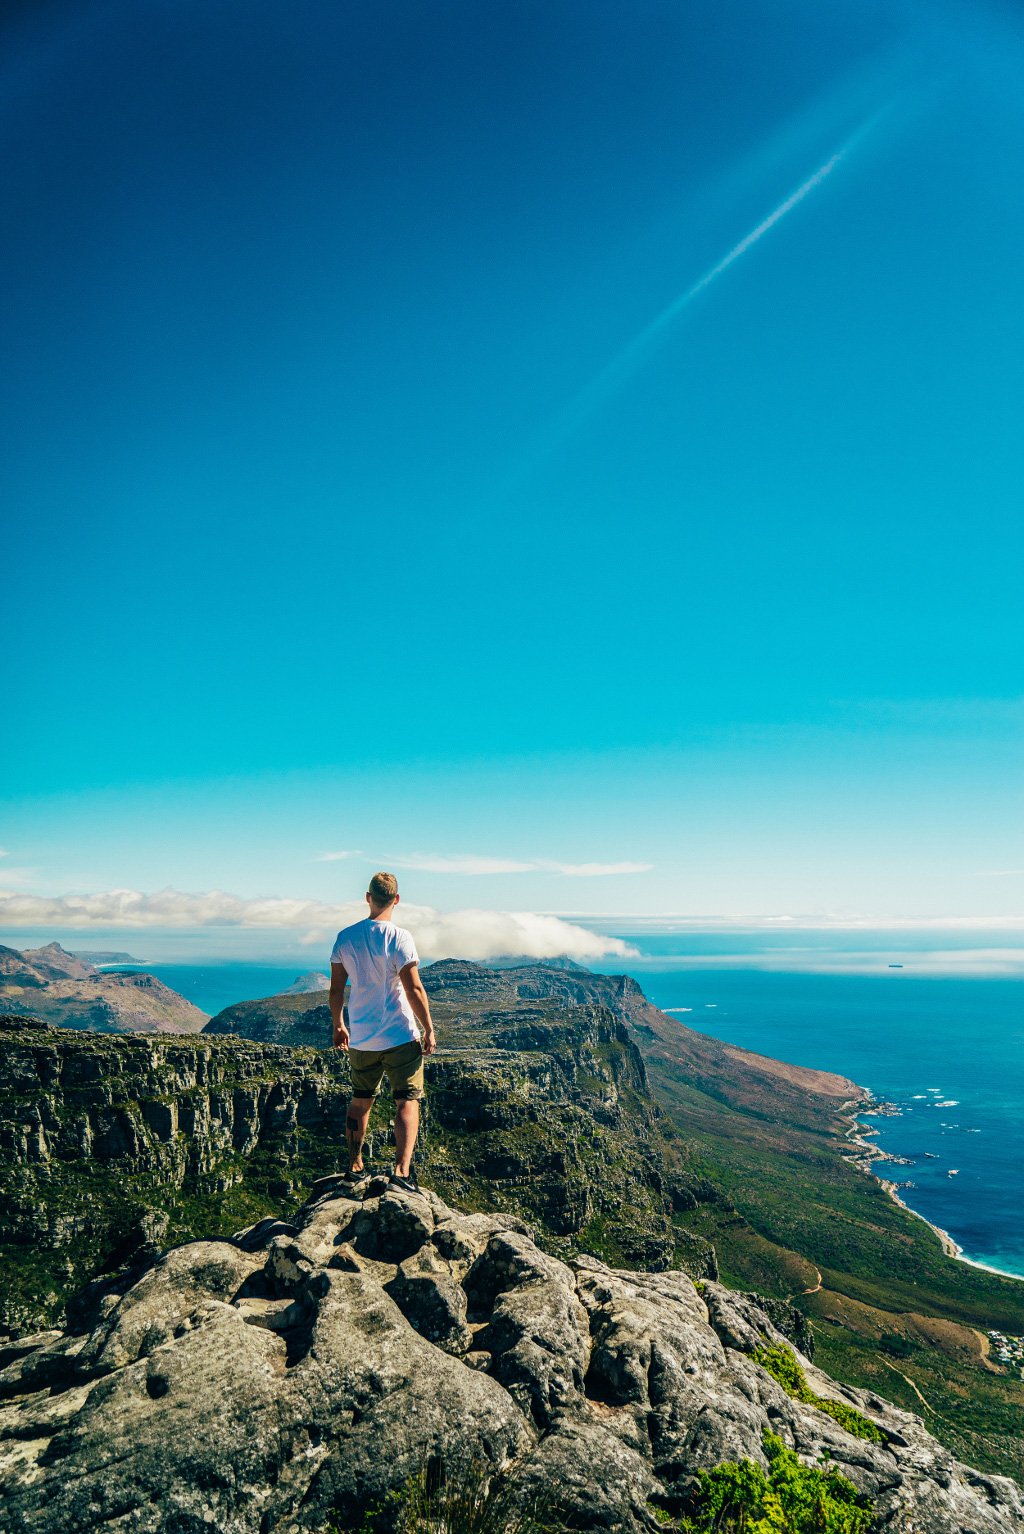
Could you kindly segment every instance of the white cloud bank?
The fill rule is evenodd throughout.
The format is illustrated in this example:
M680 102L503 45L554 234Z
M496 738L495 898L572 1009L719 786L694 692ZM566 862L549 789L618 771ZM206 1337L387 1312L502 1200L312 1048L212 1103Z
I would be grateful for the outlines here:
M121 931L226 928L288 931L302 933L300 941L309 945L327 940L341 927L366 916L364 901L333 905L318 901L279 897L247 898L222 892L190 893L168 889L149 894L129 889L85 895L40 896L0 890L0 928L87 930L93 928ZM634 955L635 951L622 940L596 933L556 916L475 909L447 912L402 903L402 917L413 930L422 956L429 959L452 958L483 960L512 955L542 959L565 955L581 961Z
M422 872L475 876L535 872L547 872L569 877L598 877L635 874L650 871L653 865L646 862L627 861L608 863L599 862L569 863L553 860L516 860L470 854L439 855L384 853L379 859L382 864ZM365 856L357 851L342 850L320 854L318 861L333 862Z

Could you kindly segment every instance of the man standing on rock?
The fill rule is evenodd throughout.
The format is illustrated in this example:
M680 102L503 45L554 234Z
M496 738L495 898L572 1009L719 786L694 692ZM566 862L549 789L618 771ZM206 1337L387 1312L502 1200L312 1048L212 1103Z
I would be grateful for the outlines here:
M428 999L419 974L417 949L411 934L392 920L399 898L396 876L380 871L372 876L366 896L370 917L339 932L331 956L330 1004L334 1046L349 1053L353 1093L347 1112L346 1135L350 1164L344 1180L357 1184L365 1176L362 1155L370 1112L385 1073L395 1100L396 1165L390 1183L412 1193L419 1190L411 1165L420 1123L420 1103L424 1095L424 1056L434 1052L435 1038ZM346 982L351 981L347 1024L343 1013Z

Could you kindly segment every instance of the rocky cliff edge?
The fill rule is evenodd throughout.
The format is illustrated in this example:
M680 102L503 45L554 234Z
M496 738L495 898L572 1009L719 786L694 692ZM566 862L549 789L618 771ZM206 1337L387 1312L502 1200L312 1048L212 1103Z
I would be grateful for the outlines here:
M528 1504L540 1493L548 1522L577 1530L654 1531L684 1507L696 1472L731 1459L763 1461L764 1430L780 1435L808 1465L828 1459L874 1504L876 1529L908 1534L1002 1534L1024 1530L1024 1505L1015 1483L967 1469L927 1434L920 1420L867 1393L841 1387L796 1355L815 1394L853 1407L873 1425L878 1442L856 1437L814 1405L792 1399L750 1355L766 1345L789 1346L754 1299L674 1273L618 1272L587 1256L566 1264L542 1252L516 1218L457 1212L432 1194L406 1195L375 1178L357 1198L326 1177L290 1225L268 1219L230 1239L177 1246L116 1282L91 1286L71 1309L68 1327L0 1347L0 1475L3 1533L195 1534L214 1525L226 1534L300 1534L362 1527L369 1511L387 1528L388 1496L425 1468L482 1465Z

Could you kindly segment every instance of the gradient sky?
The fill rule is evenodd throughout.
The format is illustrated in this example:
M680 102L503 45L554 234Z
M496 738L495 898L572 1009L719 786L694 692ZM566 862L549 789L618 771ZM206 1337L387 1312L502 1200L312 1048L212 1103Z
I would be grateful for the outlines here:
M371 867L395 865L409 898L425 905L584 913L859 913L1012 917L1024 910L1022 613L1024 21L1011 6L734 0L384 4L82 0L6 7L0 76L5 191L0 256L5 733L0 810L0 889L26 896L172 888L336 902L359 892Z

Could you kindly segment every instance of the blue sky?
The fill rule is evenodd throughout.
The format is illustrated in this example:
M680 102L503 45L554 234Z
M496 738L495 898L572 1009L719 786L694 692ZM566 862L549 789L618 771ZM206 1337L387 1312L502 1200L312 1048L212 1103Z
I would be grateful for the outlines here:
M595 3L203 5L81 1L10 9L0 72L6 191L0 277L7 362L1 379L7 737L0 806L0 935L111 921L109 903L77 918L60 899L129 889L344 903L379 863L395 865L411 903L441 911L1015 917L1023 911L1021 623L1024 313L1021 294L1024 23L1011 7L896 4Z

